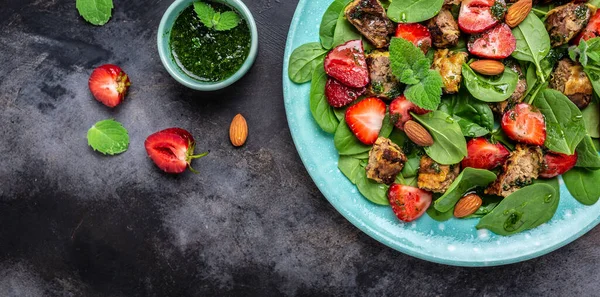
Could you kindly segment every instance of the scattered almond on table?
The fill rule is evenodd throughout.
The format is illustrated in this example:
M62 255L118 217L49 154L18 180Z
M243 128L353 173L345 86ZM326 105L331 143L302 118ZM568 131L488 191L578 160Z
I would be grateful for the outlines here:
M248 128L246 120L241 114L237 114L233 119L230 126L229 132L230 140L233 146L238 147L242 146L246 142L248 134Z

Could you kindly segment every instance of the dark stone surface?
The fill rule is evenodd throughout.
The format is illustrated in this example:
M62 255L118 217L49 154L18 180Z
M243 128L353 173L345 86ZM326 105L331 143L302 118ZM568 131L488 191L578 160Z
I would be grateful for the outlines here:
M492 268L466 269L428 263L396 252L365 235L339 215L317 190L301 163L292 142L284 113L281 83L282 58L288 26L297 2L280 0L246 0L258 23L261 41L259 57L250 73L234 86L216 93L198 93L178 85L163 69L156 50L155 35L161 16L171 1L116 1L112 20L102 28L88 25L77 14L74 0L45 0L29 1L3 0L0 4L0 262L0 296L387 296L597 296L600 280L600 232L598 228L557 252L524 263ZM201 173L170 176L162 173L147 159L142 142L150 133L172 126L187 128L198 140L198 150L211 150L210 155L194 164ZM134 82L125 103L112 111L92 99L86 82L93 67L106 63L120 64ZM126 154L107 158L91 151L85 140L86 130L98 120L115 117L129 129L132 144ZM228 124L237 112L245 114L251 129L247 146L236 150L228 143Z

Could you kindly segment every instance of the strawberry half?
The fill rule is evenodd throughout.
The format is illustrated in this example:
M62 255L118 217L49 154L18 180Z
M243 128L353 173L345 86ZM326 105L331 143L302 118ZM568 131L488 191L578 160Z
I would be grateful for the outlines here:
M369 82L369 73L364 52L362 41L360 39L346 42L346 43L338 46L329 52L326 57L324 63L324 68L327 74L348 87L357 88L364 88Z
M349 104L355 100L361 95L365 93L366 88L352 88L344 85L332 78L328 78L325 89L325 93L329 104L333 107L338 108L345 106Z
M431 193L415 187L397 184L393 184L388 191L388 199L394 213L401 221L408 222L414 221L423 215L429 207L432 201L432 195Z
M350 106L346 111L345 118L346 122L350 129L361 142L367 145L371 145L375 142L382 127L386 111L386 106L383 101L375 97L371 97L363 100L354 105Z
M498 143L494 144L482 137L478 138L472 139L467 143L468 156L461 162L462 168L471 167L481 169L491 170L501 165L506 161L510 154L510 153L502 144Z
M427 27L417 23L399 23L397 27L395 36L402 38L413 43L417 47L419 47L426 54L432 44L432 40L430 32Z
M508 137L515 141L532 145L542 146L544 144L546 137L546 126L543 114L536 108L526 103L520 103L505 113L502 118L501 123L501 127L502 129Z
M481 33L497 25L504 17L504 13L506 10L506 4L504 0L463 0L461 6L458 19L458 25L463 32L471 34Z
M569 155L551 152L544 154L544 163L541 171L539 176L543 178L552 178L563 174L571 169L576 165L578 158L577 152L573 155Z
M509 26L503 23L486 32L479 36L472 36L468 44L468 49L471 54L484 58L491 59L503 59L509 57L516 49L516 40Z
M419 107L407 99L403 94L395 99L391 102L389 108L390 112L390 116L395 126L401 130L404 130L404 124L408 121L414 119L410 113L411 111L419 115L425 114L431 111Z
M96 100L111 108L115 107L121 103L131 83L127 74L118 66L110 64L105 64L95 69L91 75L88 82L90 90Z
M192 172L196 172L191 166L191 160L207 156L208 152L197 155L194 155L195 142L193 136L186 130L179 128L169 128L150 135L145 141L145 147L149 156L160 169L168 173L183 173L188 166Z
M598 37L600 36L600 13L596 12L591 18L586 27L579 35L575 38L573 43L577 45L579 44L581 39L586 40L586 41L593 38Z

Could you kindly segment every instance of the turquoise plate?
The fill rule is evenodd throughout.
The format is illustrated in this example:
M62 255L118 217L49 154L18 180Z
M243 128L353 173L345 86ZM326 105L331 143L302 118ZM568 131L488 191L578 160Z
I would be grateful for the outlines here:
M337 168L338 155L333 143L333 136L321 131L313 119L309 109L309 83L298 85L290 81L287 75L288 61L293 49L307 42L314 42L319 40L318 34L321 17L332 0L300 0L289 30L285 54L283 74L284 97L287 119L295 145L308 172L322 193L337 210L353 224L364 232L380 242L403 253L432 262L461 266L492 266L519 262L543 255L559 248L573 241L597 225L600 220L600 202L593 206L583 206L571 197L561 179L561 199L557 212L551 221L532 230L509 237L498 236L486 230L476 231L475 226L478 219L466 220L452 219L442 223L433 220L426 215L412 223L401 223L394 215L390 207L374 205L365 199Z

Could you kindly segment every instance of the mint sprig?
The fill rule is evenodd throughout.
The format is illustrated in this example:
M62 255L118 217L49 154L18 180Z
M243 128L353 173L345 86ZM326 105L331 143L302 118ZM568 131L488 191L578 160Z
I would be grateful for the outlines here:
M88 143L94 150L107 155L114 155L122 153L128 149L129 141L128 131L118 122L108 118L107 120L99 121L90 128L87 134Z
M402 38L393 38L389 46L392 72L401 82L407 85L405 95L407 99L422 108L430 110L436 110L441 101L443 83L442 78L439 72L431 69L431 63L421 50L410 42Z
M112 12L113 6L113 0L76 0L76 7L80 15L88 22L94 25L100 26L106 24L110 20Z
M239 15L233 11L226 11L222 13L215 11L213 7L206 3L202 2L194 2L194 9L201 22L208 28L213 28L218 31L225 31L230 30L238 26L240 19Z

